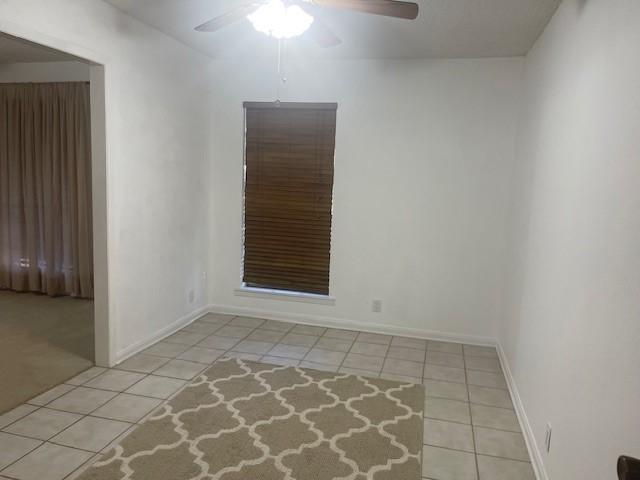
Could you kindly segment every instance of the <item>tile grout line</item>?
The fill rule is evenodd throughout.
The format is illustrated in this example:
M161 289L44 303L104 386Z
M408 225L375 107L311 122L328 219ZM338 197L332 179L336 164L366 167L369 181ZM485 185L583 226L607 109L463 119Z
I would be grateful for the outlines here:
M95 454L85 462L64 477L62 480L66 480L71 479L75 475L77 479L78 476L86 470L87 470L104 455L100 453Z
M384 344L382 345L386 345L387 349L385 350L385 354L382 358L382 364L376 378L382 378L382 376L387 360L388 356L388 352L393 338L394 337L390 336L388 344ZM359 331L357 335L353 345L352 344L352 349L355 344L358 343L358 339L361 333L364 333ZM359 353L353 352L350 353L358 354ZM368 342L359 342L362 343L370 343ZM359 354L362 355L364 354Z
M350 342L349 348L345 354L343 358L338 367L337 372L340 373L340 371L343 367L344 363L356 342L358 334L353 339L349 340Z
M317 337L314 343L309 347L309 351L308 351L300 362L300 363L303 361L310 361L305 359L307 358L307 357L315 347L315 346L319 341L321 337L322 336L317 336ZM292 332L295 328L295 327L290 331ZM325 332L328 330L326 329L323 331ZM316 363L321 363L319 362L313 362Z
M70 411L59 408L52 407L47 404L46 408L57 411L74 414L81 415L85 417L91 416L91 417L133 424L137 424L137 422L131 422L124 420L117 419L95 415L95 412L120 395L125 394L133 396L157 401L161 403L167 399L129 393L125 390L121 391L115 391L98 389L91 387L82 387L88 389L112 393L116 393L113 397L92 410L88 413L82 413ZM130 388L140 382L135 382ZM139 381L146 379L149 375ZM165 378L172 378L170 377L162 377ZM188 383L191 380L187 380Z
M50 440L57 435L61 433L77 423L81 420L88 415L69 412L63 411L42 406L36 410L30 413L35 413L43 409L58 411L64 413L68 413L76 415L80 415L80 417L65 427L60 430L49 437L45 439L34 437L30 437L26 435L17 433L10 432L3 429L2 432L6 434L9 434L40 441L46 443L51 443Z
M384 356L381 369L379 373L379 378L382 378L383 373L387 364L388 357L388 353L391 345L392 340L393 342L393 337L391 337Z
M340 368L354 368L352 367L344 367L344 363L349 355L352 354L357 355L357 352L353 352L353 348L358 341L358 338L361 332L356 331L356 335L353 339L349 349L346 353L341 363ZM386 353L383 359L381 367L380 372L378 372L374 378L379 378L383 367L386 356ZM366 369L360 369L366 371ZM360 376L366 376L365 374ZM360 343L365 343L364 341ZM376 357L379 358L381 357Z
M390 335L389 342L390 343L386 344L387 347L386 352L384 356L382 366L378 376L380 377L378 378L382 378L383 372L384 374L385 367L387 364L387 360L390 359L389 354L393 340L394 337ZM362 342L365 343L367 342Z
M434 417L430 417L425 415L425 419L433 420L434 421L448 423L453 423L459 425L470 426L474 424L461 422L460 421L450 420ZM475 424L475 427L493 430L510 433L523 433L519 430L510 430L502 428L498 428L491 426L487 426ZM469 410L471 405L477 405L472 403L458 400L450 399L443 399L455 402L466 403ZM438 397L425 397L428 398L436 398L441 399ZM470 414L471 417L471 411Z
M466 358L463 346L463 362L465 374L465 388L468 401L468 408L470 417L471 429L471 434L474 452L474 460L476 469L476 473L478 480L480 480L480 476L478 458L478 453L475 438L475 432L472 412L471 407L470 397L468 385L468 381L466 365Z
M69 425L45 440L35 438L9 432L3 432L5 433L33 440L37 440L41 442L38 446L26 453L0 470L0 474L5 475L5 471L18 462L36 450L47 444L58 445L49 441L54 437L68 428L72 426L82 420L86 416L81 416L80 418L73 422ZM80 449L79 449L62 445L59 445L66 448L70 448L76 450L85 451ZM33 413L45 407L42 407L30 413Z
M425 399L423 407L423 441L422 454L420 459L421 469L421 477L423 477L425 472L424 471L424 429L426 428L425 423L425 419L428 418L426 408L427 398L425 380L425 376L424 378L427 363L426 363L429 350L429 341L426 341L425 346L424 365L423 363L421 383L423 386L425 393Z
M40 408L54 401L79 387L81 385L72 385L65 382L55 386L39 395L36 396L22 403ZM41 396L44 395L52 390L62 385L66 385L74 387L73 388L53 398L44 404L40 405L33 403L29 403Z
M447 451L464 453L471 454L475 456L480 456L512 461L514 462L518 462L526 464L531 464L530 461L515 459L507 457L488 454L483 453L479 454L466 450L462 450L444 446L427 444L423 444L423 446L428 446L432 448L442 449Z

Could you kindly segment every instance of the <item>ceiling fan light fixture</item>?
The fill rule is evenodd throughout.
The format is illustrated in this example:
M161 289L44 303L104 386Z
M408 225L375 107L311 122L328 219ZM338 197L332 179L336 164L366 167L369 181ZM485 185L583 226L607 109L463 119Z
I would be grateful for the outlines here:
M263 5L247 17L256 30L278 39L283 39L295 37L300 35L307 31L313 22L314 18L297 5L285 5L282 0L271 0Z

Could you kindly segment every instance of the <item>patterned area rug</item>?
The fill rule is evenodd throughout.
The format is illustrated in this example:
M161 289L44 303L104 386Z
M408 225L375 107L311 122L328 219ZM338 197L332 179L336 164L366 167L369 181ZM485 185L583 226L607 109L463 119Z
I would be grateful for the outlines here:
M216 363L129 435L81 476L80 480L189 480L420 480L424 397L424 389L421 385L292 367L283 367L225 358Z

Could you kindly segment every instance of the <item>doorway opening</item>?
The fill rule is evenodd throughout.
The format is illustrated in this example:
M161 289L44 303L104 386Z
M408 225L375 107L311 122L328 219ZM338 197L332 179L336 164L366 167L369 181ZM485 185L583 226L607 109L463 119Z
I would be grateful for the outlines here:
M106 178L104 86L104 66L87 59L0 32L0 205L0 364L5 366L0 372L3 393L0 397L0 414L75 376L95 364L110 366L111 354L107 302Z

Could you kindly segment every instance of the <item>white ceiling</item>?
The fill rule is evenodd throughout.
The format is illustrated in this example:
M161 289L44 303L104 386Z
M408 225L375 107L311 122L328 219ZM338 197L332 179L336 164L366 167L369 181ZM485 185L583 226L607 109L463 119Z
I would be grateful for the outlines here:
M51 49L6 35L0 33L0 64L22 63L45 62L70 61L77 60L76 57Z
M309 7L313 14L322 18L343 41L342 45L329 49L320 49L304 36L294 39L296 49L301 48L311 56L339 58L463 58L509 56L518 56L526 54L540 34L557 8L561 0L417 0L420 6L420 14L417 20L410 21L349 12ZM254 31L246 19L215 33L194 32L193 27L250 0L104 0L123 11L214 58L240 56L246 54L258 55L272 49L275 41Z

